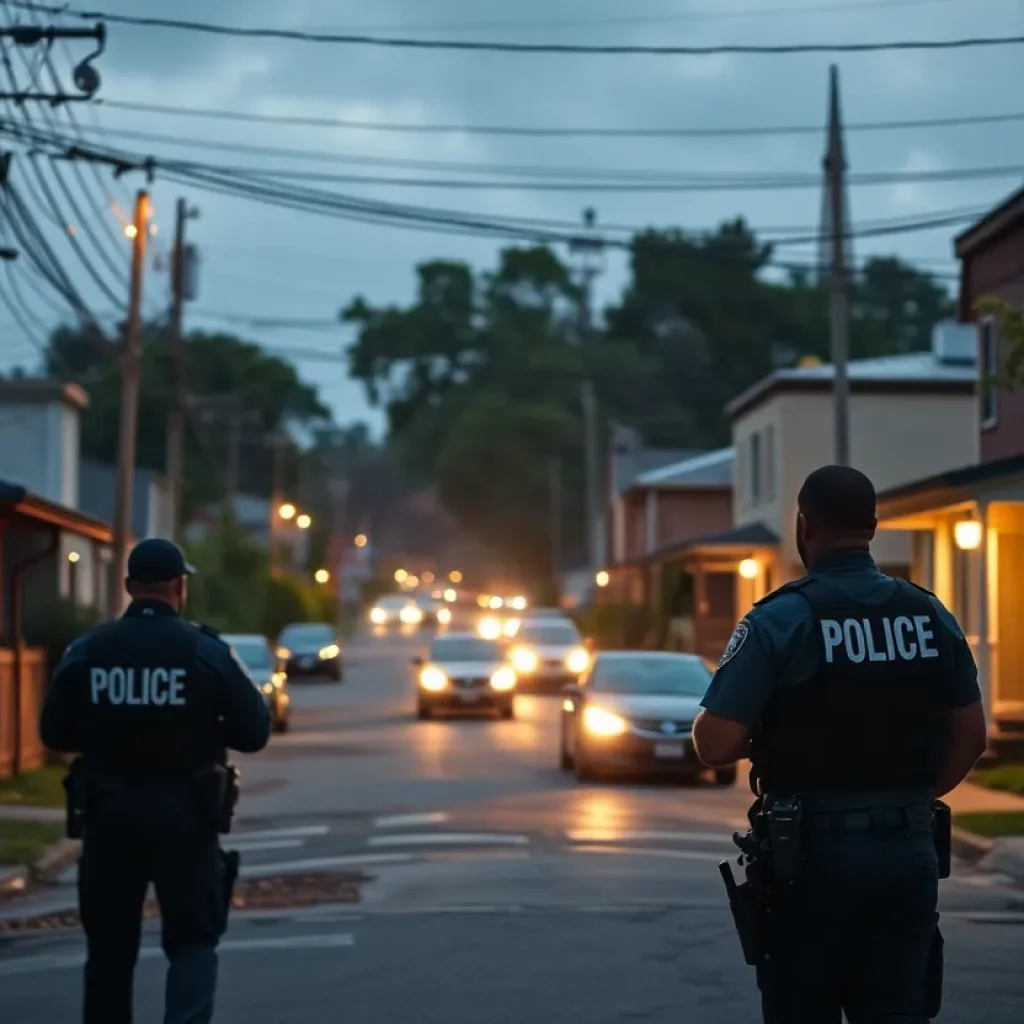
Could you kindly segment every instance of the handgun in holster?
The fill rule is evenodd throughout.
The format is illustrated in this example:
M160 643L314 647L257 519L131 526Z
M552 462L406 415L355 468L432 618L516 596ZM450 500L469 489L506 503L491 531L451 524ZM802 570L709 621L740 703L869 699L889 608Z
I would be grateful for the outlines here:
M85 830L88 802L88 782L86 765L82 758L77 758L69 765L68 772L62 781L65 792L65 834L68 839L82 839Z

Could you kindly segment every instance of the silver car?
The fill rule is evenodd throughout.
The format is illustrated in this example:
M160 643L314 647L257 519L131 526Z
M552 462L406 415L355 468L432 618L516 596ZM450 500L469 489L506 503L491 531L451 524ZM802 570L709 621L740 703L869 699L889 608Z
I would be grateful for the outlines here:
M286 674L282 671L267 638L258 634L224 634L221 638L232 647L236 655L245 665L263 694L271 714L274 730L282 733L288 730L290 722L290 697Z
M509 659L523 686L538 689L556 690L565 685L576 681L590 666L590 653L575 624L571 619L525 619L509 644Z
M500 718L511 719L515 716L516 673L507 661L505 649L500 641L481 638L474 633L462 632L437 636L431 644L427 658L416 657L412 660L416 670L417 716L421 719L428 719L441 712L478 712L496 713Z

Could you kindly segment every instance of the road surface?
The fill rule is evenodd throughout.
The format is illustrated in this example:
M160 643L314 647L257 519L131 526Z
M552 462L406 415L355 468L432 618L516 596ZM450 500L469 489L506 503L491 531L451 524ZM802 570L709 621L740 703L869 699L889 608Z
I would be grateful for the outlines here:
M422 649L415 638L358 638L351 642L344 684L296 684L293 732L273 739L268 752L242 761L245 792L238 827L231 839L249 873L323 871L359 866L374 876L359 905L236 914L223 947L217 1020L230 1024L544 1024L564 1021L741 1024L759 1020L752 972L742 964L714 864L733 850L727 836L742 824L748 797L743 786L578 783L556 769L558 700L520 696L517 721L414 721L409 659ZM1019 1024L1024 1001L1018 953L1024 927L1024 896L998 878L961 871L944 886L943 905L948 967L945 1020L953 1024ZM64 932L13 938L0 943L0 999L5 1024L76 1019L80 988L81 940ZM158 1020L163 970L155 927L148 926L136 987L140 1020Z

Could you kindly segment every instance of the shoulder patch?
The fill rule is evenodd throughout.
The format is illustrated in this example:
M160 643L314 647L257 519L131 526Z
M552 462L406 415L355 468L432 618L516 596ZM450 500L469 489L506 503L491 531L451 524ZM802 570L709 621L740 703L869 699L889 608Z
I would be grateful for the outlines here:
M719 669L729 662L741 648L749 635L749 623L744 619L739 622L736 627L721 656L718 666Z

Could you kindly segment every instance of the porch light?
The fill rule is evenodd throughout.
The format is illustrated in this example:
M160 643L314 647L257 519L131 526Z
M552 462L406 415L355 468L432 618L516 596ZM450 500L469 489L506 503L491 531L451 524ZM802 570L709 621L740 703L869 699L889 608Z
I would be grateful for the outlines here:
M68 553L67 560L68 558L69 563L73 564L77 563L80 559L80 554L76 551L72 551Z
M956 522L954 529L954 538L957 545L962 551L976 550L980 546L982 539L982 524L977 520L968 518Z
M748 580L753 579L757 576L759 567L757 561L752 558L746 558L739 562L738 572L741 577Z
M598 587L608 587L610 580L610 576L608 572L604 570L598 571L595 576L595 582Z

